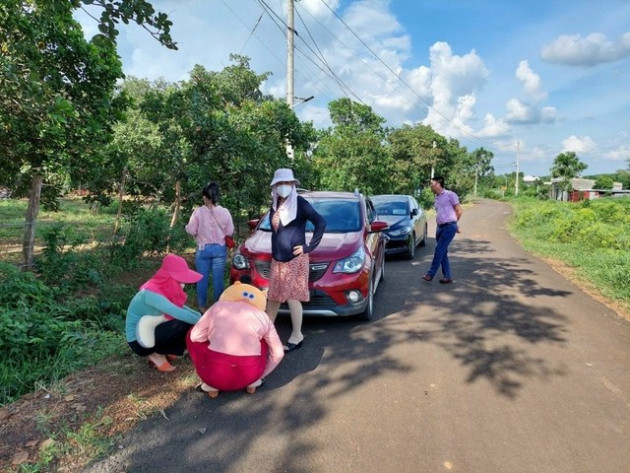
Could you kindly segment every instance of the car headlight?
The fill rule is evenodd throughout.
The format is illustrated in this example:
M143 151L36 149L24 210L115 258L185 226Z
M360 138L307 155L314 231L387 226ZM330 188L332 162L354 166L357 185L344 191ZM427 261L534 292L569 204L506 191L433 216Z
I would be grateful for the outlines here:
M411 227L406 226L387 232L391 236L398 236L407 235L412 231Z
M365 261L365 252L362 246L361 248L349 257L339 261L336 263L333 269L333 273L349 273L347 274L355 273L359 271L363 268Z
M239 252L235 252L232 259L232 264L235 269L240 270L249 269L249 263L246 257L244 256Z

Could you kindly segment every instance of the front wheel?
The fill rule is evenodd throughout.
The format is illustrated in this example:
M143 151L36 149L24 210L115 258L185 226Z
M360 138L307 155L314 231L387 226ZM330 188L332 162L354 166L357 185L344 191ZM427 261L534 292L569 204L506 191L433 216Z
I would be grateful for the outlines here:
M408 260L413 260L415 257L415 252L416 244L415 240L416 238L415 233L412 233L409 240L407 244L408 246L408 250L406 255Z
M365 321L371 321L374 316L374 287L372 278L371 277L368 290L367 299L368 301L366 309L360 314L358 316L359 319Z

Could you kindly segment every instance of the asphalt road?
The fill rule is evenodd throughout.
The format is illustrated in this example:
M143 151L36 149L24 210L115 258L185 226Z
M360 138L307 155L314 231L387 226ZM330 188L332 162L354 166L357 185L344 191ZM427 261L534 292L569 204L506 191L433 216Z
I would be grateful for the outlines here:
M450 250L455 283L446 286L421 280L433 253L434 239L418 250L415 261L391 260L386 264L386 281L380 286L376 300L377 320L369 324L350 320L310 319L305 324L305 347L289 355L256 394L223 393L214 401L190 391L162 416L144 422L124 439L117 453L85 470L92 472L305 472L322 473L337 472L630 473L630 324L518 246L506 231L504 221L510 212L508 205L484 200L465 210L461 228ZM286 320L278 322L281 336L289 334Z

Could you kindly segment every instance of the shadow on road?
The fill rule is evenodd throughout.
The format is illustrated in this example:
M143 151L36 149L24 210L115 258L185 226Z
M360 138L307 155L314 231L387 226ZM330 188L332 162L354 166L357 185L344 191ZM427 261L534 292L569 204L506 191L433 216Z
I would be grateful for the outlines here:
M526 379L534 377L543 378L566 373L563 367L552 366L552 361L530 354L529 346L547 344L565 344L566 317L553 308L572 292L541 286L528 258L498 258L489 242L462 238L456 244L457 257L451 259L452 270L458 279L452 285L440 285L435 278L430 284L419 279L429 266L435 240L429 241L426 255L414 265L399 261L391 261L389 274L396 273L400 280L419 281L412 285L407 297L388 298L384 317L397 316L397 322L391 321L382 326L386 330L393 330L398 336L392 336L391 343L417 342L434 344L447 352L469 370L467 380L471 383L483 379L490 383L500 395L515 398ZM419 307L423 313L420 324L410 328L406 322L408 317L416 317ZM403 332L399 327L408 327Z

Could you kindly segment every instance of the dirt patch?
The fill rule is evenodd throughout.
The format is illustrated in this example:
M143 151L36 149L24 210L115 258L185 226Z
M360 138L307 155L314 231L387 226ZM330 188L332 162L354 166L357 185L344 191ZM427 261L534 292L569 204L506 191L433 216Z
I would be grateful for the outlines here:
M541 258L546 262L558 273L581 288L585 292L594 299L602 303L612 310L616 312L618 316L630 321L630 307L606 297L599 292L597 288L579 276L579 271L563 262L549 258Z
M69 473L78 472L90 462L97 453L88 443L91 438L115 439L134 427L140 421L155 415L165 415L163 410L178 400L182 394L194 388L198 378L188 357L172 362L178 367L174 373L161 373L147 365L146 361L130 354L126 357L109 359L97 366L73 374L52 388L42 389L24 396L19 400L0 409L0 472L18 472L21 464L38 462L42 448L50 448L58 451L56 458L44 471L57 471L56 466L63 465L63 471ZM88 430L81 430L88 425Z

